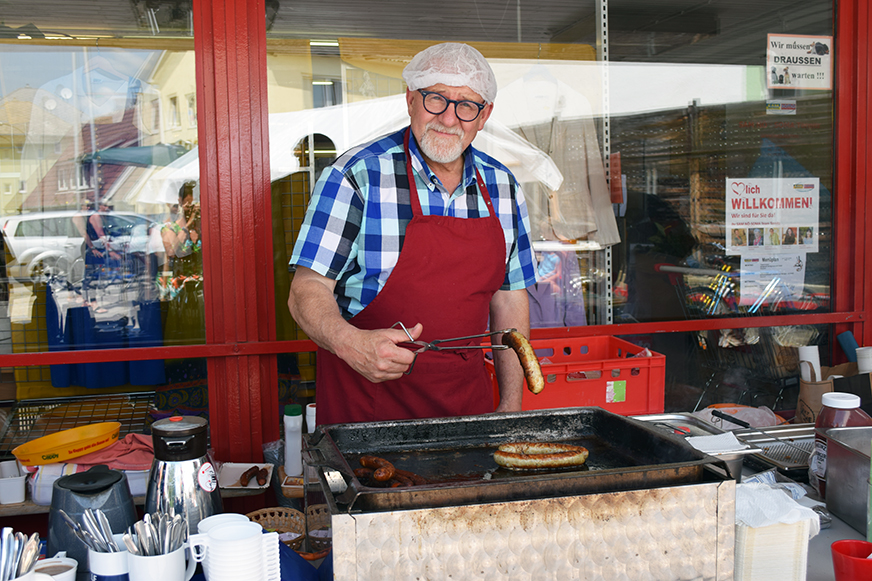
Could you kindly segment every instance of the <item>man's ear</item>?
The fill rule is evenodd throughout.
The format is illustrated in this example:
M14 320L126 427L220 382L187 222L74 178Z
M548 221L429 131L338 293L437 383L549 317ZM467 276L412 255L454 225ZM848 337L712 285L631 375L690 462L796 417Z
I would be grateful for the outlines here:
M409 114L411 118L412 115L412 107L414 99L414 92L407 88L406 93L407 108Z
M483 129L485 123L490 116L492 112L493 108L493 103L488 103L485 107L481 112L479 116L476 120L478 123L478 130Z

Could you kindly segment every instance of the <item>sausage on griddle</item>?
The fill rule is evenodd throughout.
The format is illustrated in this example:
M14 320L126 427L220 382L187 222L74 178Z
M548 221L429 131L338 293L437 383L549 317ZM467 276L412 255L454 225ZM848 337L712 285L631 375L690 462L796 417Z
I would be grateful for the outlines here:
M382 458L368 455L360 458L360 464L364 467L373 469L373 479L379 482L386 482L392 479L396 472L395 466L388 461Z
M516 470L547 469L577 466L584 464L589 454L588 450L584 447L567 444L528 442L512 442L500 445L494 456L496 463L503 467Z

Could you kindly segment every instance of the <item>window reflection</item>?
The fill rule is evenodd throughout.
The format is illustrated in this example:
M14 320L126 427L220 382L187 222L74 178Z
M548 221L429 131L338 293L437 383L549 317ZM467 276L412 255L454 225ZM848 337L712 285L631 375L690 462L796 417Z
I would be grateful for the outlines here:
M466 42L481 50L496 71L499 87L494 112L474 145L509 166L523 186L534 231L541 280L529 293L533 326L554 327L821 312L829 311L833 164L832 91L767 88L766 31L802 35L832 35L832 3L819 1L803 4L800 20L783 28L775 3L764 1L752 22L742 15L735 2L717 1L679 14L658 3L643 7L621 0L609 0L608 68L598 62L595 11L573 8L573 14L547 4L535 15L523 1L514 15L484 13L494 25L486 34L453 8L440 7L439 22L445 22L446 40ZM397 39L399 27L375 23L369 14L350 12L346 22L319 18L334 7L326 1L292 24L279 17L267 33L272 45L287 56L270 61L271 119L301 120L300 134L270 143L286 149L318 133L333 142L337 154L399 128L406 123L401 71L412 55L432 43L412 28ZM728 228L726 179L817 179L819 210L812 222L744 226L745 253L733 252ZM293 245L315 177L304 159L299 169L273 186L274 200L304 197L302 203L283 203L283 249ZM762 352L777 338L750 333L727 333L723 340L742 344L717 345L721 337L706 338L719 348ZM797 252L788 262L786 249L778 271L750 264L777 245ZM340 71L341 85L333 85L338 107L326 106L320 71ZM412 21L428 9L399 7L391 11L391 22ZM276 265L277 296L286 296L287 274ZM353 22L368 23L369 38L361 38ZM707 307L697 305L698 288L707 289ZM792 349L797 337L780 338L779 348ZM294 327L279 308L280 329ZM801 272L785 272L801 263ZM303 338L294 330L284 337ZM827 341L823 335L808 340Z
M799 360L797 346L817 345L826 360L830 345L826 326L793 325L784 327L725 329L679 333L660 333L623 338L635 344L646 347L666 356L666 411L695 411L723 402L756 407L764 406L777 412L796 409L799 395Z
M269 50L271 178L284 238L276 248L291 246L319 168L329 157L404 125L402 67L410 56L428 44L432 29L413 25L424 20L440 23L440 39L474 43L492 62L501 84L493 124L476 145L509 165L522 182L537 223L543 306L542 326L665 320L689 316L671 278L654 267L663 264L695 270L681 275L692 286L705 269L743 271L730 253L723 208L725 177L810 175L820 178L820 223L790 232L799 248L817 236L817 251L806 253L804 289L793 298L770 303L783 314L829 309L832 172L832 92L766 89L765 31L810 35L832 34L832 2L813 1L794 8L795 19L784 25L775 3L764 0L751 21L735 2L720 0L678 15L656 2L642 8L625 0L609 0L609 69L597 65L595 16L593 8L521 1L514 7L477 5L475 19L458 7L394 5L387 15L378 3L338 7L331 1L309 3L303 11L273 0L266 4ZM7 352L73 348L72 344L49 345L45 325L46 295L51 292L61 330L66 331L68 310L86 308L94 325L121 325L125 342L133 331L149 330L142 344L202 342L202 316L180 308L175 285L187 288L197 269L178 269L161 235L167 224L179 224L178 194L186 183L199 182L194 61L190 42L191 15L187 4L168 1L134 2L123 12L115 3L92 3L85 9L35 17L25 2L5 8L0 57L4 84L0 112L0 213L9 271L9 341L0 343ZM84 209L97 213L108 202L107 224L107 259L86 265L86 240L72 219ZM795 101L795 114L788 118L769 114L768 100ZM119 46L134 35L137 48L159 40L161 49L113 48L94 39L108 36ZM287 284L287 260L277 252L274 258L277 285ZM733 289L738 311L703 313L704 317L741 314L741 279ZM293 332L292 320L279 322L280 338L302 338ZM37 218L19 234L9 219L20 216ZM276 288L279 317L287 291ZM613 221L618 235L598 240ZM167 331L173 326L200 331L188 335ZM315 152L296 159L297 147Z
M196 110L193 51L83 47L2 46L4 94L0 103L0 192L0 219L8 272L10 341L2 346L9 352L92 349L201 343L205 340L202 288L202 238L199 211ZM52 366L48 371L31 368L16 373L32 386L103 388L162 384L167 380L163 361ZM167 246L167 227L175 229L173 242ZM28 67L10 67L9 62L28 63Z

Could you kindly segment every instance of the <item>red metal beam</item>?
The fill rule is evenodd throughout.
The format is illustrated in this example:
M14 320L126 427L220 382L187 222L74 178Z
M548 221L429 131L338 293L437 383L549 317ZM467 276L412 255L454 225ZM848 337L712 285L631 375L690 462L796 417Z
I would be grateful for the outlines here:
M59 351L5 355L0 360L7 367L60 364L206 357L215 358L251 357L289 353L314 352L317 346L310 340L264 341L245 343L235 342L177 347L149 347L71 351ZM800 324L807 325L851 324L865 321L867 315L863 312L834 312L832 313L705 319L559 328L541 328L532 330L532 337L538 339L608 335L621 336L734 328L753 328Z
M827 325L839 323L850 323L864 320L865 314L861 312L837 312L811 315L785 315L750 317L703 319L590 326L582 327L535 329L531 330L532 338L538 339L560 337L582 337L604 335L625 336L658 333L689 332L703 330L761 328L791 325Z
M271 211L269 164L265 12L264 0L194 0L194 16L201 202L203 210L204 281L207 347L229 347L237 352L230 356L208 356L210 422L213 446L219 459L227 461L249 461L262 457L262 444L279 438L278 381L276 358L270 349L257 348L258 353L245 354L241 344L275 341L275 308L273 299L272 240ZM194 347L185 350L194 354Z
M833 225L834 254L832 291L833 308L839 311L859 311L868 313L872 300L872 286L866 283L867 274L872 272L872 253L866 251L866 230L870 221L870 205L866 203L869 178L868 168L872 159L872 151L867 144L870 133L869 104L870 94L868 69L870 65L870 13L866 0L839 0L834 8L835 20L835 154L834 158L835 182L833 196ZM849 324L836 324L833 330L834 335L851 330L860 344L872 345L872 326L865 324L866 316ZM834 361L843 360L840 352L836 350L834 341Z

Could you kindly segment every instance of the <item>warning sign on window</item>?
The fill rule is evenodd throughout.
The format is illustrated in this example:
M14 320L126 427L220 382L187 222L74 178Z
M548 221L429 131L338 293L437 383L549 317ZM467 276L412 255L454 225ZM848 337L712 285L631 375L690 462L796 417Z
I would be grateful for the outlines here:
M833 44L831 36L810 36L769 34L767 52L767 88L772 89L795 89L832 90L832 48Z

